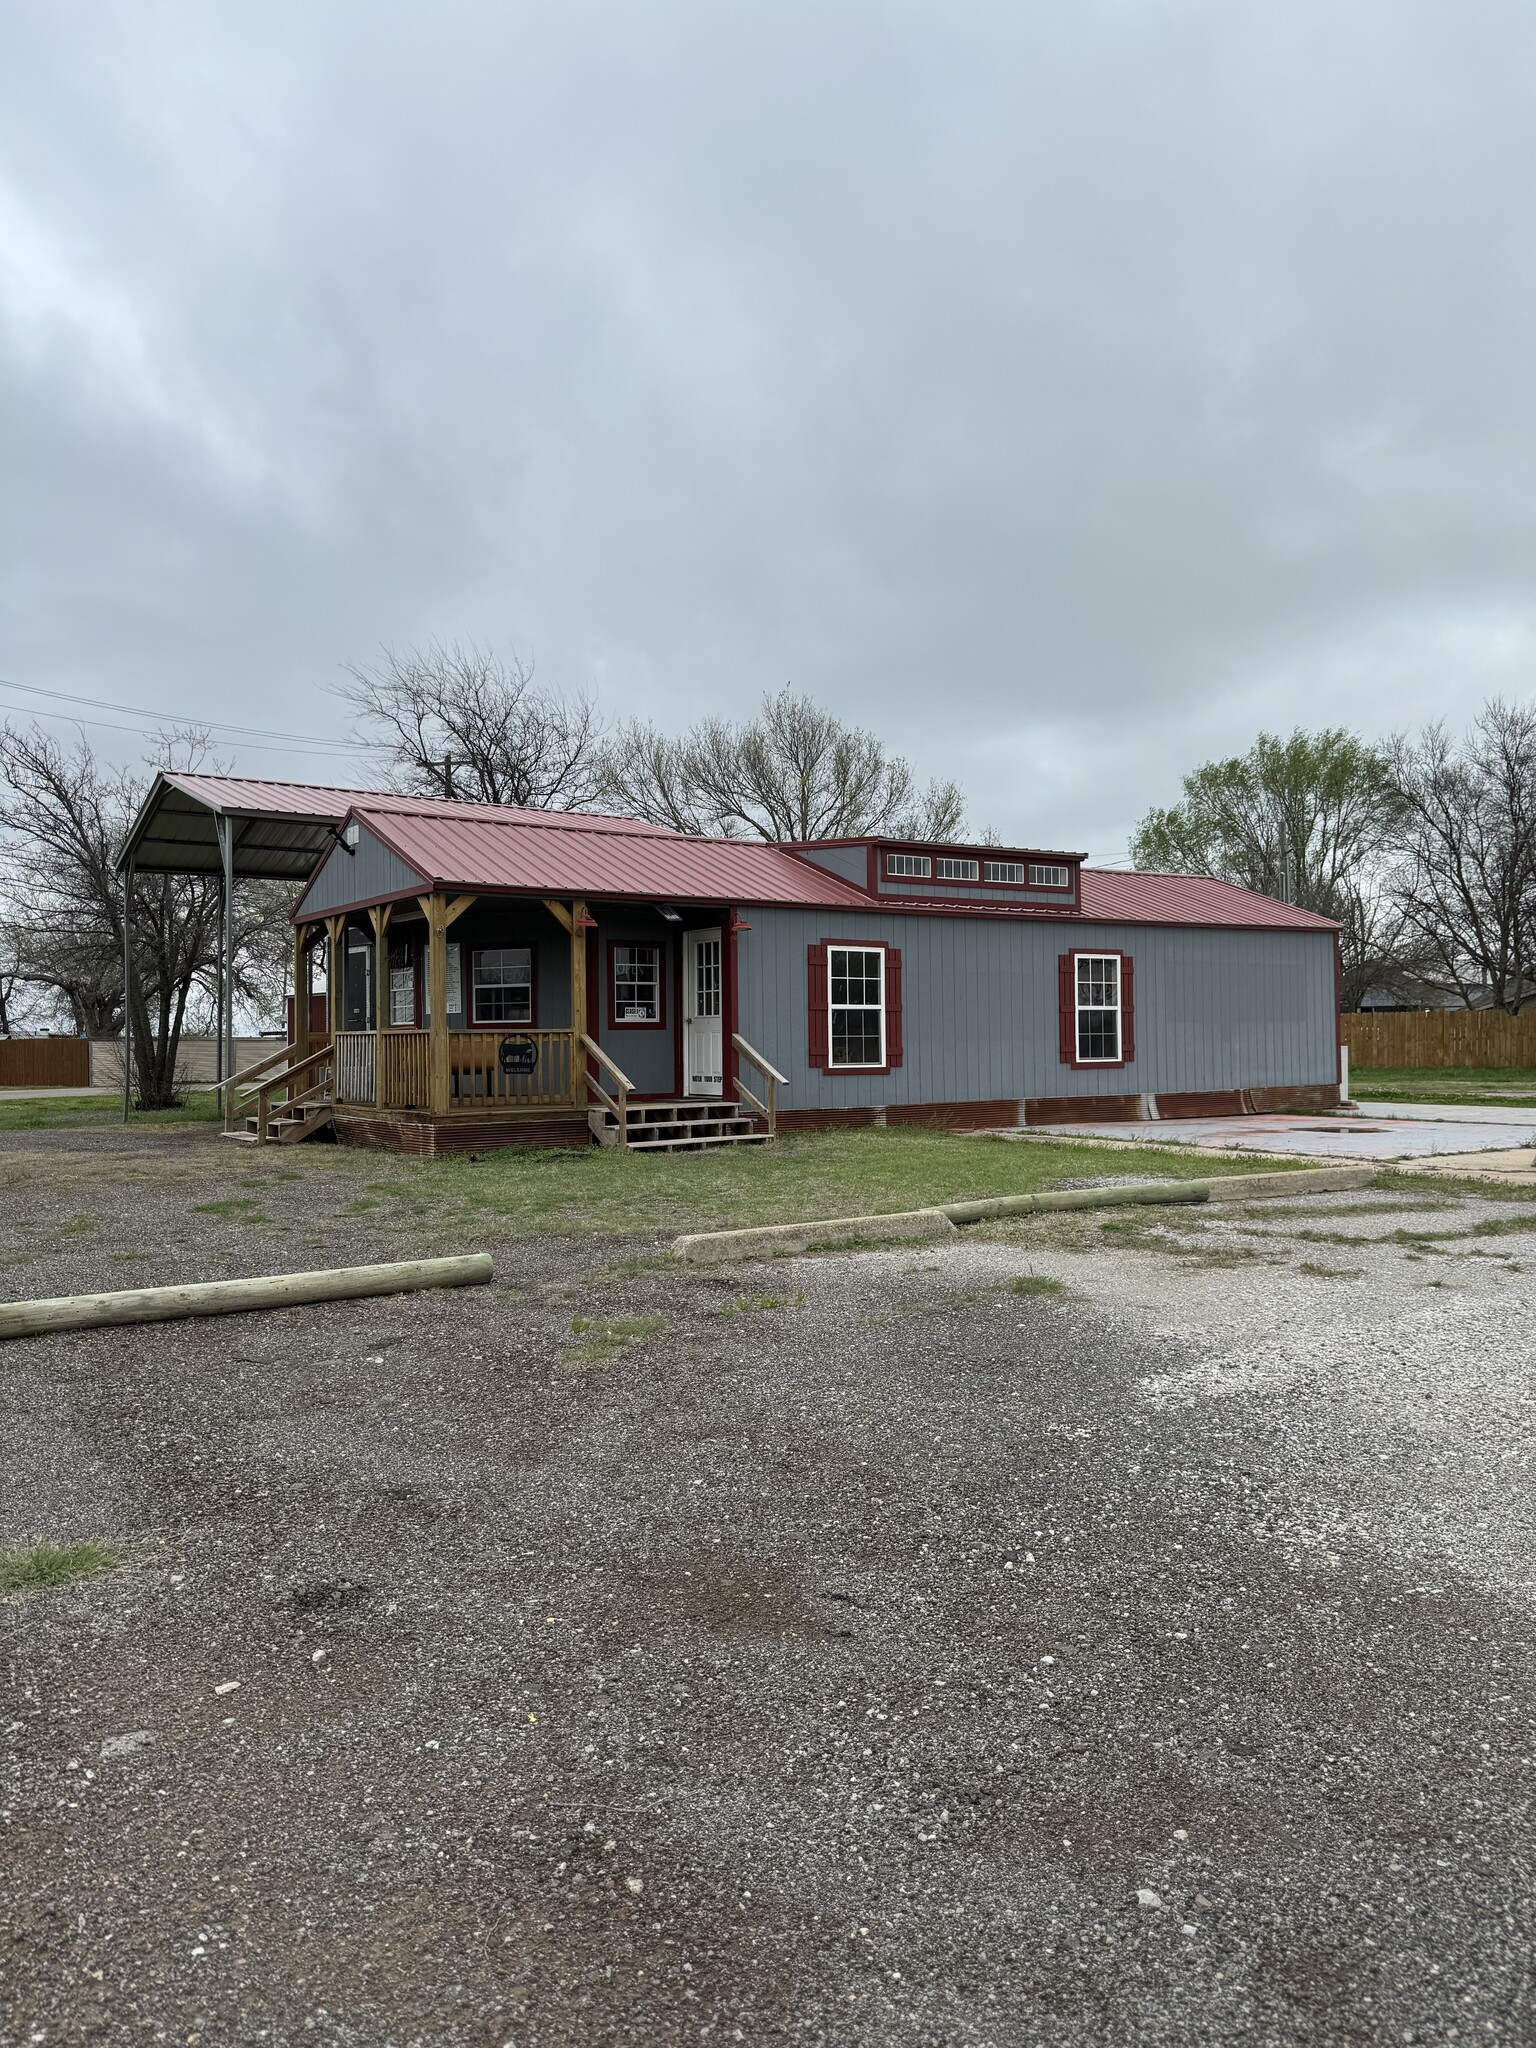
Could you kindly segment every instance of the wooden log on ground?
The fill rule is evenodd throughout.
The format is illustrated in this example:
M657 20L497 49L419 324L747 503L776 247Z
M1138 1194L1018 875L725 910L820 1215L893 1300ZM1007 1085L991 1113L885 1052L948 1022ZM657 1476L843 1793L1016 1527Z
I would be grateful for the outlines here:
M15 1302L0 1305L0 1339L69 1330L280 1308L436 1288L487 1284L492 1278L492 1260L487 1253L278 1275Z

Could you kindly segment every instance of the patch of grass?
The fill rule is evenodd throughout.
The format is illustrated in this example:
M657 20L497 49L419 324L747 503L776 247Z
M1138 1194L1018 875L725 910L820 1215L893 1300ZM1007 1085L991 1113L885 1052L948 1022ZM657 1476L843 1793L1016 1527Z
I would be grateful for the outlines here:
M377 1199L366 1196L355 1199L343 1207L340 1213L351 1216L363 1215L377 1210L381 1205Z
M1536 1070L1516 1068L1390 1069L1352 1068L1350 1080L1351 1097L1362 1104L1368 1101L1440 1103L1485 1106L1491 1111L1536 1108Z
M261 1220L260 1203L251 1197L233 1197L192 1205L190 1213L210 1215L233 1221L250 1222Z
M1096 1141L1004 1142L912 1128L784 1135L771 1147L677 1156L638 1154L614 1148L567 1150L509 1147L484 1154L472 1168L462 1156L422 1160L381 1176L374 1166L365 1191L430 1213L434 1221L458 1226L480 1218L512 1233L671 1235L697 1230L901 1211L972 1197L1033 1192L1069 1180L1114 1172L1182 1180L1253 1170L1251 1160L1222 1160L1187 1148L1115 1147ZM331 1151L327 1166L346 1165Z
M95 1231L99 1226L99 1219L89 1214L83 1214L65 1220L57 1226L58 1234L62 1237L85 1235Z
M0 1552L0 1593L48 1587L116 1568L119 1558L110 1546L94 1540L63 1546L41 1541L30 1545L14 1547Z
M571 1333L582 1341L568 1348L565 1359L572 1364L591 1364L604 1362L648 1336L653 1335L665 1326L665 1319L659 1316L637 1316L600 1322L581 1315L572 1318Z
M8 1101L0 1090L0 1131L35 1131L82 1126L98 1126L123 1123L121 1094L24 1098ZM212 1124L222 1119L219 1099L211 1090L189 1093L178 1108L158 1111L131 1110L127 1128Z
M1021 1296L1062 1296L1068 1291L1061 1281L1049 1277L1036 1275L1020 1275L1010 1280L1007 1287L1010 1293Z
M791 1297L761 1293L740 1297L723 1304L718 1312L723 1316L736 1316L785 1308L797 1308L803 1305L803 1294Z
M1310 1260L1300 1262L1297 1271L1312 1277L1335 1279L1356 1279L1364 1276L1365 1268L1354 1268L1332 1267Z

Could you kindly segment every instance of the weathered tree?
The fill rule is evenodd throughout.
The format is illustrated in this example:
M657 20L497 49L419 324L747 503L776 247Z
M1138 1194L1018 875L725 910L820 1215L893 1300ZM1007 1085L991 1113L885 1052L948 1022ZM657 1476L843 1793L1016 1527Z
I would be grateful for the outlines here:
M359 719L359 738L389 751L392 782L401 790L491 804L567 810L590 806L597 790L600 732L595 707L587 697L563 695L536 683L533 666L514 654L506 660L466 640L398 651L387 648L374 668L349 667L352 683L339 691Z
M613 809L685 832L789 842L878 832L897 837L952 841L964 831L964 799L954 782L936 781L921 787L908 761L888 753L875 734L846 724L789 687L766 697L759 717L741 724L705 719L677 739L651 725L632 721L618 730L603 749L602 801Z
M70 749L36 728L0 727L0 880L6 903L4 922L17 947L16 978L84 1036L117 1036L130 1020L139 1106L152 1109L174 1104L177 1050L192 1002L210 999L220 965L220 891L215 878L164 875L136 875L129 912L134 968L131 992L124 989L124 892L114 862L147 786L145 777L100 763L83 737ZM236 892L236 999L269 998L265 958L275 944L269 929L279 912L270 892ZM162 736L160 765L198 765L207 749L203 735L186 731Z
M1536 708L1491 701L1458 741L1436 722L1413 741L1400 736L1394 743L1390 760L1404 815L1405 863L1394 895L1399 911L1429 960L1426 980L1469 1003L1479 996L1514 1014L1536 999Z
M1208 874L1334 918L1341 924L1342 1005L1352 1009L1370 987L1395 986L1420 970L1422 948L1395 895L1394 880L1398 841L1406 812L1388 755L1342 728L1313 733L1297 730L1285 739L1263 733L1246 755L1204 764L1184 777L1181 802L1145 815L1130 846L1136 867L1175 873Z

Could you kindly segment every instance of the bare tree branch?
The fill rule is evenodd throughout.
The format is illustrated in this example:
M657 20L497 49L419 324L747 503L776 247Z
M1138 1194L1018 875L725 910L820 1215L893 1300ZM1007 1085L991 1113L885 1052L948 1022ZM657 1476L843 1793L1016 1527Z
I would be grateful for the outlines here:
M869 732L847 725L789 687L765 698L759 717L740 725L705 719L678 740L637 721L619 729L603 750L602 800L615 810L687 832L792 842L875 833L914 839L954 840L964 831L964 799L952 781L919 786L910 765Z
M387 648L375 668L349 667L352 683L339 691L358 716L362 738L391 749L394 786L403 790L497 805L566 810L587 808L595 797L599 726L595 707L586 696L565 697L535 683L533 666L514 655L505 660L465 640L397 651Z

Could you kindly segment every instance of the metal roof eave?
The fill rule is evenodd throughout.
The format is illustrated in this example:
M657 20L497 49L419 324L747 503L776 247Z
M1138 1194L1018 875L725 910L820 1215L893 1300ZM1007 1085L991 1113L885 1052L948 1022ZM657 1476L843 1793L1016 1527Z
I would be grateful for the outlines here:
M305 882L334 836L342 815L277 814L258 807L216 805L182 788L163 771L159 771L137 814L114 865L122 873L131 858L137 872L216 874L222 871L217 820L245 823L248 829L234 836L233 863L236 875L252 878Z

